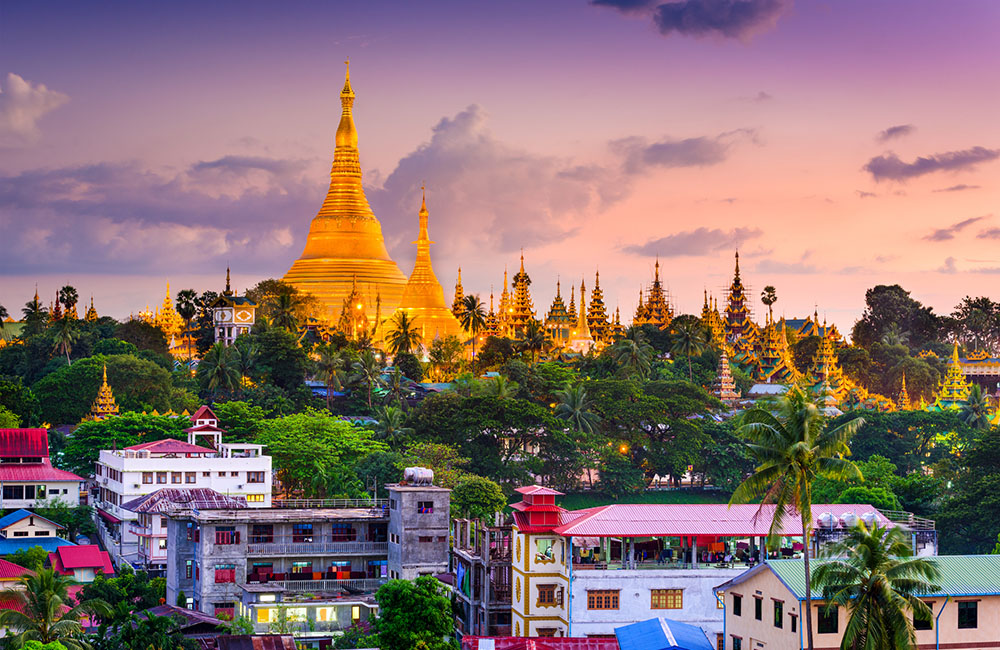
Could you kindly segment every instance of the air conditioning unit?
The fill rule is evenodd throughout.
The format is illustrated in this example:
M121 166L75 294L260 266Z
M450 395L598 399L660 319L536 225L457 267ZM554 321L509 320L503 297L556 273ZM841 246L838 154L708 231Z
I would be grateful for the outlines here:
M133 489L138 489L140 488L140 484L133 484Z
M244 489L244 485L243 484L239 484L236 489L240 490Z

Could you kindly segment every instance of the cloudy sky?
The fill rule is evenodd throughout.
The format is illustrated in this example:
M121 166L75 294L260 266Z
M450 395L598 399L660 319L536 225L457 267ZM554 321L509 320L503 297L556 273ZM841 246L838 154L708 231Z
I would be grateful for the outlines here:
M1000 275L1000 86L997 82L1000 4L994 0L830 0L534 0L493 3L442 0L429 2L3 3L0 16L0 303L15 313L38 285L43 298L70 282L102 312L121 317L162 300L163 286L218 289L228 262L239 288L283 273L298 256L328 183L345 57L350 57L365 183L391 252L405 274L411 270L420 184L426 182L435 268L449 296L459 264L467 290L487 295L523 247L537 308L548 308L559 276L566 286L599 269L608 304L631 315L640 286L649 282L657 255L678 311L698 311L704 288L718 294L731 278L733 250L739 246L745 278L757 295L767 283L778 289L777 310L791 317L818 310L846 329L859 314L867 287L898 282L938 310L949 311L965 294L991 294Z

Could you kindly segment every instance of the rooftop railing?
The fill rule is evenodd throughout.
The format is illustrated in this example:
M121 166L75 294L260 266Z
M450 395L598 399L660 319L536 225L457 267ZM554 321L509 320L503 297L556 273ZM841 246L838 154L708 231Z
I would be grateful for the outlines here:
M285 499L273 498L271 507L278 508L300 509L317 508L331 508L335 509L344 508L367 508L384 510L388 517L388 499Z

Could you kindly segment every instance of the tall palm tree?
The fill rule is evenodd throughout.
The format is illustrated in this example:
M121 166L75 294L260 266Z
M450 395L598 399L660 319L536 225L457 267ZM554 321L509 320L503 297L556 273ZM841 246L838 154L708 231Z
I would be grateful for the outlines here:
M961 412L963 421L971 427L980 430L984 430L990 428L990 403L988 395L984 392L979 384L973 384L970 390L966 403L962 407Z
M409 354L420 346L422 342L422 334L416 329L414 320L406 312L401 310L396 313L390 320L390 328L386 335L386 341L388 345L388 350L391 354L396 355L403 353Z
M198 294L192 289L184 289L177 293L175 301L177 313L185 320L185 328L184 332L188 347L190 361L191 357L191 324L194 317L198 311Z
M67 285L58 290L58 300L63 305L65 317L69 318L71 314L75 314L75 307L78 302L79 297L77 289L71 285Z
M840 648L852 650L891 650L917 647L912 621L914 617L928 620L932 617L931 609L917 596L940 590L939 586L932 584L940 575L932 559L913 558L909 533L904 527L882 527L876 524L869 530L862 521L842 540L828 549L826 554L834 557L817 567L813 576L816 587L822 590L828 608L846 607L848 618Z
M332 392L343 390L345 361L336 348L330 345L324 345L318 349L318 354L314 366L317 378L325 383L326 391L326 400L328 411L331 407Z
M747 446L759 463L754 472L732 494L729 504L746 503L774 504L774 513L768 536L768 545L775 545L779 540L790 510L796 510L800 517L806 551L804 555L805 567L805 624L808 635L808 649L813 649L810 567L808 543L812 528L812 483L818 477L846 481L863 481L863 476L855 464L844 457L851 453L847 442L865 422L860 416L832 429L827 429L824 417L802 389L793 386L774 406L774 412L760 408L751 409L744 414L739 433L748 441Z
M48 311L39 300L36 292L32 300L26 303L22 309L25 325L23 336L30 336L39 333L44 330L48 321Z
M528 352L531 356L532 363L537 362L538 354L545 349L548 339L544 328L539 322L532 319L527 322L517 342L517 347L523 352Z
M388 442L394 446L404 437L413 433L414 429L405 427L405 415L403 411L400 407L392 405L387 405L379 408L376 415L378 422L374 429Z
M776 290L774 286L770 285L766 285L761 295L761 300L764 305L768 307L769 318L773 320L773 313L772 309L773 305L777 300Z
M637 328L631 335L616 342L612 348L613 357L619 368L619 373L625 376L637 376L644 380L650 371L652 358L654 353L652 346L645 339L645 335Z
M80 335L76 328L75 320L65 317L58 322L54 338L54 344L53 351L65 354L68 366L71 364L70 355L74 343L79 339Z
M240 385L244 386L248 385L249 378L253 375L256 370L259 357L259 345L253 342L251 338L247 336L239 336L232 346L238 355L236 362L236 366L241 378Z
M297 313L300 302L297 296L287 292L278 294L275 298L271 306L271 325L275 327L281 327L291 332L298 330L298 322Z
M236 348L226 346L220 342L214 344L205 355L199 366L199 372L202 376L213 396L218 388L231 394L237 390L241 384L240 364L239 353Z
M478 295L472 294L463 297L462 306L463 310L459 316L459 321L463 328L472 335L472 351L473 373L475 376L476 356L476 342L479 332L486 326L486 314L484 305Z
M354 362L352 366L359 381L365 385L367 393L367 403L370 409L372 406L372 389L382 383L382 365L372 350L364 350L360 355L358 361Z
M694 320L679 323L674 332L674 340L671 350L672 355L686 355L689 374L689 381L693 381L693 374L691 358L702 354L708 342L704 327Z
M515 397L519 387L517 383L508 379L501 374L481 382L481 394L501 400L510 399Z
M110 608L103 600L93 599L73 606L67 590L73 581L51 569L40 568L34 573L19 578L19 588L5 590L2 598L20 603L22 611L11 609L0 610L0 625L15 633L15 643L22 645L31 639L46 644L56 640L71 650L84 650L90 646L77 638L82 631L79 619L88 614L110 614Z
M556 393L558 401L556 408L556 417L567 422L579 433L590 435L594 433L597 424L600 420L600 416L590 410L592 405L582 382L575 386L567 385L565 389Z

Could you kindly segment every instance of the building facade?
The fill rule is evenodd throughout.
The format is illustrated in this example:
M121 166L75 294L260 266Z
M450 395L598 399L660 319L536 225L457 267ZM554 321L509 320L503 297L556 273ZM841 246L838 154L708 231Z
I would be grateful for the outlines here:
M388 533L389 537L388 558L390 567L389 578L412 580L420 576L449 573L449 556L450 490L430 485L387 485L389 496L389 512Z
M457 519L452 521L452 568L456 578L454 592L459 613L456 619L456 631L463 635L490 636L511 636L511 616L513 537L510 525L490 525L480 520Z
M53 467L49 455L47 430L41 428L23 429L0 429L0 509L7 510L33 507L37 502L57 498L71 506L86 502L86 492L82 490L83 479L75 474Z

